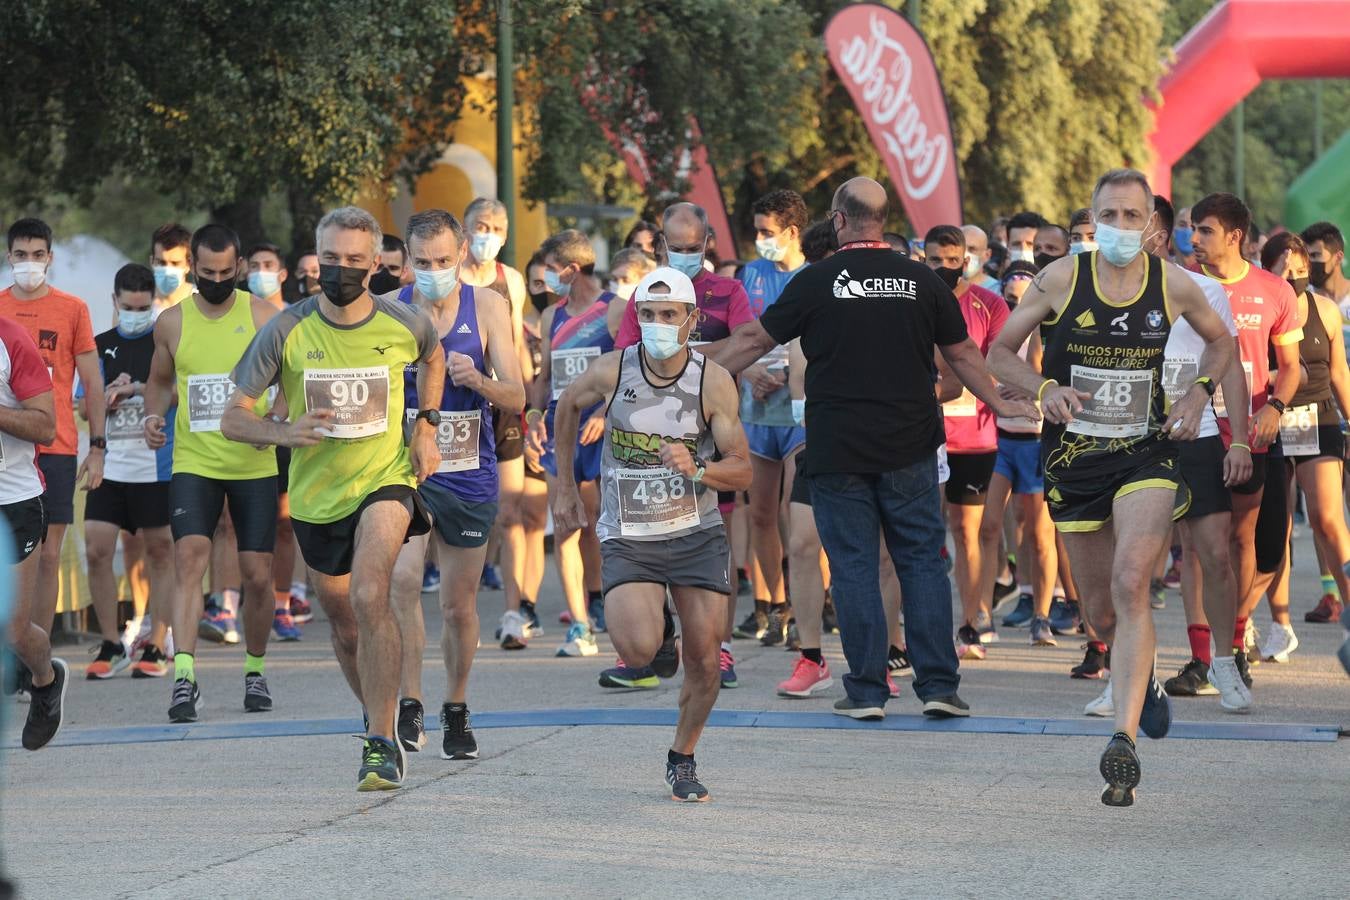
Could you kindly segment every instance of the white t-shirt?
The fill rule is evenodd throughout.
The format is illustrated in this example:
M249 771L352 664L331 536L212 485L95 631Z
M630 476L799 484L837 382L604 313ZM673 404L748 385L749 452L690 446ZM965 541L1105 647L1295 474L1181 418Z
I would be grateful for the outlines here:
M1172 325L1165 351L1163 384L1173 402L1188 390L1198 376L1198 363L1207 343L1184 318L1179 318ZM1226 329L1236 339L1237 333L1226 292L1220 282L1189 270L1184 270L1203 291L1211 307L1223 322ZM1197 438L1218 436L1219 430L1212 404L1206 404Z

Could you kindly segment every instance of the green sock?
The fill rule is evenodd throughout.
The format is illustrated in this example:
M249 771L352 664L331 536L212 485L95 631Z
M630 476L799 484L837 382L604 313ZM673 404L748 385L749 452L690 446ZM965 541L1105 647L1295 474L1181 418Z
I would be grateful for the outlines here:
M1329 574L1323 573L1321 576L1321 582L1322 590L1324 595L1329 594L1335 597L1339 597L1338 589L1334 577Z
M193 654L182 652L176 652L174 656L174 661L175 679L181 679L185 678L195 684L195 659Z
M255 655L246 652L244 671L246 675L253 674L263 675L264 670L264 657L261 655Z

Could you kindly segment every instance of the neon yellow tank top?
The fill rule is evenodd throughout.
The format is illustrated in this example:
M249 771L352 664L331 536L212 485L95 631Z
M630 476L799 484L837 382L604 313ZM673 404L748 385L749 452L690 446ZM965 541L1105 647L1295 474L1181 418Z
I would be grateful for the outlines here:
M178 305L182 312L181 335L175 356L178 399L173 450L173 473L188 473L219 480L247 480L277 475L275 451L269 447L261 451L250 445L230 441L221 434L219 422L234 388L230 374L255 335L250 294L236 289L231 307L220 319L209 319L202 314L195 299L189 299ZM254 407L261 416L270 406L265 394Z

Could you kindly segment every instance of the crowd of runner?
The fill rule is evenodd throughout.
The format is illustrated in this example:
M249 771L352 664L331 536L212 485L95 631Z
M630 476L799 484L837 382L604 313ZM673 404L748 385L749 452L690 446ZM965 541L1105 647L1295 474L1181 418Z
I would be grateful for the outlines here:
M1294 616L1313 627L1339 622L1350 591L1350 544L1343 475L1350 402L1350 291L1343 233L1332 222L1259 234L1242 199L1218 192L1177 211L1133 170L1112 170L1061 224L1029 210L981 226L950 222L912 239L886 231L886 193L867 178L846 183L817 222L798 193L777 189L754 202L755 261L720 258L704 210L683 201L635 227L608 261L574 228L549 236L520 272L496 260L511 223L495 200L412 215L400 240L354 206L328 212L293 268L273 243L244 247L228 227L164 225L148 237L148 260L118 269L109 288L114 328L94 335L87 303L48 283L53 232L35 217L13 222L6 237L13 284L0 292L0 510L14 536L16 599L5 656L4 691L30 700L22 746L36 751L58 733L72 670L50 650L64 539L81 488L88 585L101 642L84 678L171 678L167 719L188 724L239 686L203 685L194 664L199 641L244 645L242 709L269 712L268 642L298 640L321 606L341 668L367 719L358 790L398 788L410 753L425 747L423 593L439 591L446 686L438 711L443 759L476 759L466 686L480 642L479 594L501 591L494 640L502 652L538 651L546 630L537 611L551 507L552 551L566 606L557 656L595 656L606 631L620 658L597 674L601 688L652 689L684 668L678 724L665 769L675 800L706 800L693 751L720 689L737 688L736 640L792 650L777 695L808 699L834 686L821 635L840 632L848 667L835 713L876 720L909 675L928 716L970 715L957 692L959 663L983 660L1014 634L1038 648L1082 641L1084 658L1064 674L1105 684L1084 714L1115 719L1116 732L1102 757L1103 802L1128 806L1141 775L1134 734L1166 735L1172 696L1213 695L1234 714L1252 708L1254 665L1287 662L1299 645ZM1179 586L1192 658L1173 676L1156 673L1152 615ZM1319 599L1291 611L1290 535L1297 516L1311 527L1322 577ZM137 612L119 622L118 548ZM1273 622L1262 636L1252 622L1264 596Z

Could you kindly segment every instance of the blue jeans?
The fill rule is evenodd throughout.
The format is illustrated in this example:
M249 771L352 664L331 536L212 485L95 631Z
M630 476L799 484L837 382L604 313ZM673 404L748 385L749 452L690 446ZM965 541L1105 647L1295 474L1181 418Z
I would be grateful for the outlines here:
M850 699L883 705L889 697L887 684L888 626L881 598L878 569L881 537L885 540L903 591L906 645L914 670L914 689L921 701L955 693L960 681L952 634L952 591L940 553L945 537L938 492L936 459L932 456L908 467L878 474L808 474L814 516L822 544L830 560L833 601L836 609L844 652L850 670L842 680Z

